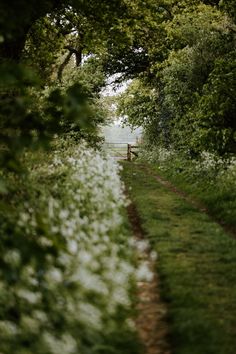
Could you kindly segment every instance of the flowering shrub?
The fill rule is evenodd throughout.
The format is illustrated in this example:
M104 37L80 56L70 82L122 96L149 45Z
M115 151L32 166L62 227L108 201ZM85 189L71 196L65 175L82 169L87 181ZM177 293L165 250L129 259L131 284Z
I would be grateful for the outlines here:
M173 157L173 151L167 149L162 147L157 146L155 147L152 146L150 150L150 147L143 145L143 148L141 149L139 159L146 161L150 163L154 163L157 162L161 164L167 162L165 161Z
M206 176L210 179L215 183L215 178L220 176L231 179L236 172L236 158L233 156L227 159L222 158L214 154L204 151L196 158L191 158L191 154L187 155L174 150L175 149L168 149L156 146L157 147L148 148L144 146L138 159L145 162L157 164L158 168L165 172L169 172L172 176L180 173L188 177L198 177L203 178Z
M112 159L82 145L76 148L71 146L54 152L49 164L45 163L32 167L29 175L22 185L22 192L12 195L12 201L8 211L1 209L0 216L2 225L0 246L3 256L1 261L0 302L0 354L38 354L137 353L135 335L130 325L131 292L134 278L132 247L125 234L122 216L122 209L126 202L115 164Z

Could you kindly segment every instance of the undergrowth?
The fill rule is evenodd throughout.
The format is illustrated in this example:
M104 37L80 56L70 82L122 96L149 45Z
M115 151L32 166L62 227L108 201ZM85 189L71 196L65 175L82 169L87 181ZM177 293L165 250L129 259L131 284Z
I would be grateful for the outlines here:
M129 232L123 221L123 210L126 202L116 167L112 159L81 143L77 145L67 140L58 140L51 152L25 153L23 164L28 172L23 175L9 174L4 176L9 188L1 193L0 210L0 250L1 254L0 289L0 352L6 354L78 354L138 354L138 343L135 331L132 326L133 306L132 302L135 279L135 272L132 247L127 236Z

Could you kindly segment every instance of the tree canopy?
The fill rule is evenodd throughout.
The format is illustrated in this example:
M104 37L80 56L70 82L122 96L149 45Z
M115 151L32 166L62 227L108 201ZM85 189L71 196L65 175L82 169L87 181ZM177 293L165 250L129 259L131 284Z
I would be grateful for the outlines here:
M85 2L81 0L54 1L50 0L39 2L22 0L10 2L2 1L0 7L0 98L1 102L0 117L2 147L1 154L1 165L7 165L15 169L18 154L26 147L35 147L47 144L54 134L63 131L64 127L70 127L79 131L87 130L92 131L98 122L94 108L98 103L99 91L109 75L118 74L117 81L128 79L134 80L124 97L120 99L120 112L128 117L128 121L135 126L145 126L147 140L152 144L162 144L179 149L198 151L207 149L222 155L235 152L235 38L236 30L234 1L152 0L122 0ZM84 67L84 60L90 58L89 62Z
M131 75L136 79L120 100L119 112L126 116L128 121L135 126L141 125L145 127L147 141L152 144L158 144L196 154L201 151L206 150L222 155L234 154L236 150L236 123L235 109L236 93L235 89L236 77L235 67L236 53L235 40L236 28L233 13L234 4L230 2L198 1L165 1L157 10L159 15L154 20L146 19L148 26L143 28L146 32L146 36L138 36L138 55L136 56L137 49L133 50L129 60L133 58L145 57L145 67L140 72L138 64ZM119 68L125 76L130 78L130 68L125 59L119 59ZM153 7L158 3L149 1ZM155 14L152 9L151 14Z

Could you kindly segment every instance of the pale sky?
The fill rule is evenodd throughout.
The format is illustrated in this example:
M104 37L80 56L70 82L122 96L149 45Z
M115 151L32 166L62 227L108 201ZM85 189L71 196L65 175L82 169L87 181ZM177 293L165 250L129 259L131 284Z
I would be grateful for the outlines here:
M107 96L114 96L124 92L132 80L128 80L123 82L120 84L114 84L115 79L120 76L117 74L110 76L107 81L107 85L105 89L102 90L102 95Z

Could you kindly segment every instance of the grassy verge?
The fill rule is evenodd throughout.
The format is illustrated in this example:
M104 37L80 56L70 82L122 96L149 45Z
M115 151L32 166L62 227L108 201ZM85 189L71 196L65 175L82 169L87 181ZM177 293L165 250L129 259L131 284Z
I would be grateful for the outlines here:
M175 354L235 354L236 346L235 330L236 326L236 271L235 267L236 259L236 241L225 234L221 227L208 218L206 214L200 212L158 183L153 177L148 175L144 165L123 163L124 168L122 176L130 192L130 196L136 205L145 231L153 247L159 254L158 270L161 278L163 298L168 302L173 350Z
M179 164L173 161L167 161L164 167L159 164L150 164L151 168L158 174L169 180L177 187L186 192L193 197L198 200L206 206L212 216L226 225L233 231L236 232L236 180L235 169L229 170L221 168L221 170L217 172L212 169L207 169L197 168L181 161Z

